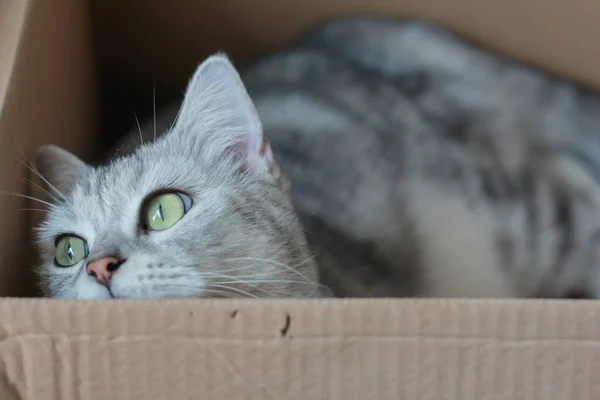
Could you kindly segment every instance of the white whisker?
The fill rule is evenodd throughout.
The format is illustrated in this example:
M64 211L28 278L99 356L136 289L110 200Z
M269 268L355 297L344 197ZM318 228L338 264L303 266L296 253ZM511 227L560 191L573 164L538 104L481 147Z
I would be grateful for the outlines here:
M283 265L284 268L290 268L289 266L273 261L259 259L249 258L231 258L223 260L226 262L235 261L247 261L249 260L254 261L258 261L258 263L246 264L242 266L234 268L231 268L220 270L220 272L224 272L241 271L248 269L252 269L265 262L276 265L281 266Z
M171 124L169 131L173 131L172 130L179 117L181 110L181 105L178 109L178 110L174 119Z
M249 261L264 262L279 266L288 270L296 274L300 277L309 282L313 281L307 277L293 267L273 260L257 258L245 257L240 258L232 258L226 259L233 261L237 260L242 261ZM295 266L301 265L311 259L307 259L301 262Z
M51 199L55 202L57 203L61 201L54 195L44 188L32 181L28 179L25 180L25 182L35 187L40 190L44 193Z
M27 168L40 178L43 182L47 184L49 188L56 192L63 200L66 196L46 179L36 167L28 158L26 154L24 153L23 149L16 145L16 144L13 140L13 145L17 148L22 158L18 161Z
M137 115L134 111L134 115L136 122L139 133L140 139L140 145L142 145L144 144L142 131L141 128L139 120Z
M239 267L220 270L220 272L227 272L242 271L248 269L256 268L257 264L246 264L246 265ZM228 261L230 260L226 260L224 261Z
M318 287L322 285L314 285L310 283L306 282L293 281L273 280L264 280L246 281L242 280L238 281L234 280L229 280L231 281L211 282L211 284L224 284L228 285L237 284L243 284L260 291L265 294L271 297L276 293L287 293L287 289L290 287L278 288L274 291L273 288L266 289L258 285L261 284L277 283L280 284L293 284L308 285Z
M39 202L50 207L54 206L50 203L31 196L29 196L17 193L4 191L0 191L0 194L9 195L23 198Z
M212 284L212 282L209 287L212 288L219 288L228 290L232 290L239 293L249 297L256 298L258 298L258 296L252 294L246 291L236 288L225 285Z
M271 283L284 284L292 284L313 286L319 288L324 286L321 284L309 281L280 280L276 279L269 279L262 274L244 275L239 275L231 276L215 272L206 272L201 274L203 279L208 279L212 278L217 279L222 279L209 284L222 285L242 284L249 286L266 294L271 296L272 292L261 287L257 284L267 284Z
M214 272L203 272L201 275L202 278L218 278L225 279L228 281L218 282L214 282L219 284L232 283L279 283L300 284L320 287L324 286L316 282L310 281L279 280L277 279L270 279L263 273L259 274L243 275L230 275ZM252 267L255 265L250 265L248 267Z
M119 152L122 151L123 147L122 145L120 146L119 147L115 149L115 155L113 156L117 157Z
M48 185L48 187L55 191L57 195L58 195L63 199L67 198L64 194L48 181L41 173L31 162L27 160L27 163L22 160L21 159L22 164L26 166L28 168L39 177L42 181Z
M210 282L210 285L225 285L225 286L233 284L240 284L240 283L244 284L247 282L243 281L237 281L229 279L226 281L214 282ZM260 291L265 294L270 296L271 294L270 292L265 289L253 284L248 284L248 286L249 286Z
M244 296L234 293L228 292L223 290L211 289L203 289L203 295L208 294L210 297L210 295L217 296L221 296L227 298L245 298ZM207 296L203 296L201 297L205 297Z
M155 86L155 81L153 81L153 112L154 132L154 136L153 140L156 141L157 128L156 123L156 100L155 91L156 93Z
M230 281L213 282L216 284L242 284L271 283L290 284L294 284L314 286L318 287L323 285L310 282L302 281L277 280L228 280Z
M246 298L240 294L227 291L223 290L207 288L201 288L196 286L181 284L162 284L154 286L154 289L164 290L175 289L179 291L186 291L190 296L197 297L204 297L205 294L216 296L230 297L237 298Z

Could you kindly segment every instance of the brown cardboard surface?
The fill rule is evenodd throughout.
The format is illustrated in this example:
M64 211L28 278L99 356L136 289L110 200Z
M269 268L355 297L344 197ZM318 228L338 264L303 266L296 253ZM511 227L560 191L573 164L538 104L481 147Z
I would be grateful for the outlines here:
M278 399L318 400L327 399L422 399L475 400L492 399L563 400L597 399L600 394L600 307L596 302L442 301L379 300L287 301L215 301L82 302L25 300L0 301L0 364L3 368L5 392L0 394L2 399Z
M467 400L506 399L575 400L600 398L600 302L586 301L383 300L263 301L190 300L186 301L70 301L1 298L0 303L0 400L77 399L319 399L427 399ZM365 10L401 15L433 17L495 48L600 87L599 52L594 40L600 5L590 2L516 0L510 3L475 0L400 2L327 0L276 2L272 0L236 1L127 1L106 0L92 3L101 66L150 81L153 76L178 88L202 56L221 47L243 60L278 46L315 21L327 15ZM32 194L23 180L29 175L20 162L21 153L31 159L36 145L49 141L66 147L84 157L91 154L97 139L95 67L87 1L79 0L0 0L0 189ZM26 291L32 251L28 234L33 218L30 214L5 211L38 206L5 195L0 200L0 296L23 295Z
M0 0L0 191L8 191L32 196L43 197L26 181L34 178L25 165L26 161L33 160L35 146L44 143L56 143L72 150L82 156L89 154L95 141L95 99L92 50L86 2L75 0ZM18 210L40 208L40 204L3 193L0 197L0 210L11 210L0 213L0 294L7 296L33 293L31 274L28 266L34 261L30 233L32 224L41 214L37 212L26 212Z
M509 1L487 0L288 0L229 0L209 1L181 0L170 2L159 0L106 0L93 3L97 25L97 40L105 67L119 69L135 79L143 79L150 84L155 80L162 85L170 84L182 86L204 54L225 49L239 62L275 49L318 21L335 16L368 13L431 19L489 47L522 60L600 88L600 48L597 44L600 2L589 0L574 2L566 0L517 0Z

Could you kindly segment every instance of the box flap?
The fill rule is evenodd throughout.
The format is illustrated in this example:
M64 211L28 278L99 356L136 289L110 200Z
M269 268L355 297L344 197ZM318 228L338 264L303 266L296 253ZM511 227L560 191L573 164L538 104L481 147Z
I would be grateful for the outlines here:
M333 300L323 301L300 300L101 301L18 300L0 300L0 398L5 399L241 399L356 400L379 399L441 399L454 400L510 399L571 400L598 398L600 391L600 303L590 301Z

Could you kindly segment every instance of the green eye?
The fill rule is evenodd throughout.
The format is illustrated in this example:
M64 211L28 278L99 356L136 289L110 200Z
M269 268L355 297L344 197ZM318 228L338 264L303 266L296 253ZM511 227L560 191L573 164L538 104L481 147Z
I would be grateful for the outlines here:
M55 265L63 267L69 267L75 265L86 257L87 257L88 250L86 242L81 238L74 236L63 236L56 242L55 259Z
M165 193L156 196L149 201L145 210L145 226L150 230L164 230L170 228L182 218L189 209L191 205L191 199L186 195L179 193Z

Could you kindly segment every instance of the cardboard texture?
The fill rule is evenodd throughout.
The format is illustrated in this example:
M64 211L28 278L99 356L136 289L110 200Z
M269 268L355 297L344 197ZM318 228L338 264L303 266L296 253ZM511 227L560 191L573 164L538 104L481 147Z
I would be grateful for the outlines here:
M25 163L33 161L35 147L42 143L56 143L70 149L83 156L90 155L96 135L95 104L96 100L93 70L94 66L91 45L91 29L88 19L87 3L76 0L62 1L0 0L0 190L43 197L26 181L33 178ZM30 234L32 224L40 219L40 212L20 210L41 208L39 204L3 194L0 198L0 208L11 212L3 212L0 217L0 261L0 294L8 297L33 292L32 277L28 267L34 261Z
M579 1L575 4L566 0L514 0L507 2L492 0L301 0L231 0L211 1L179 0L173 3L161 0L105 0L92 3L97 29L96 39L104 68L117 68L131 79L143 79L151 84L154 80L162 85L172 84L181 89L203 55L225 49L238 63L278 48L310 26L329 17L367 13L406 17L425 18L436 21L473 40L491 48L554 72L600 88L600 75L597 68L600 57L600 48L593 39L598 35L598 17L600 13L600 3L590 0Z
M299 399L438 399L457 400L514 399L575 400L600 398L600 304L596 301L375 300L271 301L190 300L186 301L68 301L8 298L32 295L30 229L39 214L16 211L40 206L21 198L0 195L0 320L0 400L35 399ZM34 178L21 161L32 158L35 145L49 142L61 145L88 159L99 142L97 92L98 72L110 72L132 81L157 82L175 92L180 89L197 63L210 52L225 48L238 63L280 46L311 24L329 16L365 11L435 19L494 49L600 88L600 52L595 42L600 3L532 0L501 2L467 0L443 1L319 1L230 0L198 2L182 0L168 4L162 1L0 0L0 190L35 195L25 180Z
M528 302L356 300L318 301L155 301L67 302L59 301L6 300L0 303L1 326L0 357L5 388L2 399L286 399L295 400L358 399L597 399L600 392L598 373L600 369L600 309L594 302Z

